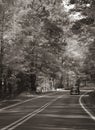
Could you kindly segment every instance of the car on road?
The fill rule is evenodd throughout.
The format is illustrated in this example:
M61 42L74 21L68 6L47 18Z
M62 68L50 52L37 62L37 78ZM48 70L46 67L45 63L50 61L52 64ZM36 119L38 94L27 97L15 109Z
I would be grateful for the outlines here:
M75 94L76 96L76 94L79 95L80 93L79 87L77 86L73 86L72 88L71 86L70 93L71 95Z

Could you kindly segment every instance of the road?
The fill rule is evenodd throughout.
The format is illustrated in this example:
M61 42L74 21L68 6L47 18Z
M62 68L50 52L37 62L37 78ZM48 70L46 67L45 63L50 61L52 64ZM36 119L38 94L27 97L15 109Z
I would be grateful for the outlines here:
M85 112L79 103L79 100L80 96L76 95L70 95L68 91L64 91L60 92L56 92L52 94L49 94L41 96L36 97L31 99L26 102L22 103L12 107L7 108L0 110L0 130L95 130L95 121L91 119L89 115ZM81 94L83 93L82 91Z

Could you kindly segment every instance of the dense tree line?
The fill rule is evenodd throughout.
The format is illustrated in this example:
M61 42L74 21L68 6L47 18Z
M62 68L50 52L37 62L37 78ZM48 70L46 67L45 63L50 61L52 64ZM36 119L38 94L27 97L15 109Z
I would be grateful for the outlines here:
M1 32L0 37L1 42L0 47L1 47L0 54L0 85L1 97L5 93L12 93L13 89L20 92L21 90L25 90L25 86L26 86L26 88L28 83L28 88L30 83L32 84L30 88L31 90L35 90L35 85L36 75L40 72L45 73L47 76L56 75L55 73L60 72L60 68L61 64L59 66L58 57L59 53L64 52L64 49L62 49L65 45L63 39L64 41L63 34L63 27L64 15L66 14L63 14L61 5L61 1L49 1L38 0L40 1L32 0L26 1L22 0L12 1L10 0L6 1L2 0L0 3L1 10L0 19L1 22L0 25Z
M85 69L82 65L84 62L84 67L86 63L87 71L89 67L94 66L94 51L90 50L92 45L94 48L94 40L93 42L94 37L95 29L94 31L95 16L93 12L95 12L95 0L88 1L90 0L77 0L79 1L71 0L68 3L68 5L74 5L74 8L69 10L69 12L65 12L65 7L62 0L30 0L26 1L22 0L0 0L0 58L0 95L4 97L6 95L16 94L29 89L31 91L36 91L36 86L38 85L37 81L38 75L43 75L47 78L52 80L53 82L59 80L61 86L65 83L65 79L67 85L69 75L70 77L70 72L72 72L76 75L80 74L82 68L86 73ZM77 41L76 47L80 47L84 56L81 58L76 59L73 55L69 54L68 48L71 46L70 39L73 39ZM70 15L74 12L81 12L82 18L74 21L70 21ZM89 52L89 58L90 62L87 60ZM90 71L89 70L89 74L92 75Z
M69 2L72 4L76 4L76 6L75 10L78 11L80 10L84 17L81 19L76 21L74 25L72 27L72 31L76 33L76 30L79 34L78 35L82 34L83 36L84 34L83 38L81 35L80 39L81 42L84 42L85 46L86 44L85 49L88 48L87 50L88 50L86 54L86 58L84 62L84 68L83 68L85 73L89 75L91 80L94 81L95 79L95 57L94 59L95 55L95 37L94 39L95 31L95 0L80 0L76 1L72 0Z

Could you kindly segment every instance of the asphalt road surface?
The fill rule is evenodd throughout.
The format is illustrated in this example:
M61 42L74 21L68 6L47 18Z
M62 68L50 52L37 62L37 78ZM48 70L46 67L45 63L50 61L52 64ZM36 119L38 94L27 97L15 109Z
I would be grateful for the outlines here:
M0 110L0 130L95 130L95 121L91 119L91 118L83 109L79 103L79 97L81 96L75 95L70 95L68 91L64 92L64 91L62 92L56 92L52 94L48 94L44 96L39 96L31 99L26 102L19 104L15 106L3 109ZM82 91L81 94L83 93Z

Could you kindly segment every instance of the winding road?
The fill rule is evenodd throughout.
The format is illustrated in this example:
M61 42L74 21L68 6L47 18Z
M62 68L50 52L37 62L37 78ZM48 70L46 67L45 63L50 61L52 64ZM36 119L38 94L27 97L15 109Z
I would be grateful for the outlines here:
M24 102L6 108L0 109L0 130L95 130L95 122L84 110L81 106L79 102L79 100L80 96L85 92L81 92L81 95L71 95L70 96L69 91L59 91L61 92L56 92L51 94L47 94L42 96L38 96Z

